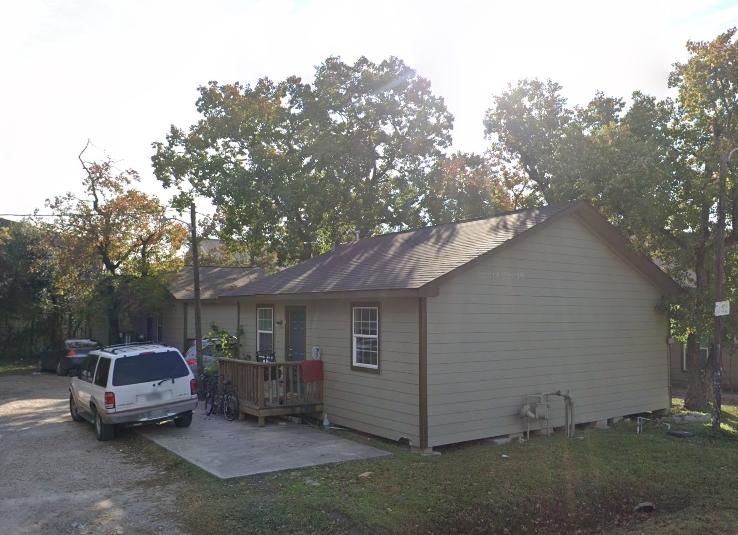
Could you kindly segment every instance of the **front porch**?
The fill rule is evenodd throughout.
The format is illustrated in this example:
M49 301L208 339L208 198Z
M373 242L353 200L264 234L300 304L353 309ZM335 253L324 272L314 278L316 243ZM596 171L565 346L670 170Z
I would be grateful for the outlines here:
M219 362L219 373L222 380L230 381L235 389L239 398L240 420L248 414L257 417L260 428L264 426L267 417L323 412L323 379L306 383L305 371L301 361L293 362L259 362L221 358ZM308 377L309 382L314 377Z

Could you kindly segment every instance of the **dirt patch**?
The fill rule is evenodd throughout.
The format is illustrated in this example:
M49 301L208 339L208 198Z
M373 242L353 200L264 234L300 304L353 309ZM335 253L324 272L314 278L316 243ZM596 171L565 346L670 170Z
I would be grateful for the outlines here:
M177 518L178 496L182 493L175 481L162 483L161 470L144 462L131 463L134 453L130 441L117 439L110 442L97 442L91 424L73 422L68 412L68 378L46 373L0 377L0 471L4 484L0 486L0 516L4 533L43 535L185 535L172 520Z

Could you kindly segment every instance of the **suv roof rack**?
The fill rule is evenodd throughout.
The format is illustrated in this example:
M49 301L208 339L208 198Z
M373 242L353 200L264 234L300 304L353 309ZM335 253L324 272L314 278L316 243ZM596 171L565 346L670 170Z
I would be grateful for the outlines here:
M157 342L143 341L145 342L133 342L121 344L112 345L102 348L103 351L107 351L114 354L125 351L133 349L140 349L147 346L154 348L170 347L169 345Z

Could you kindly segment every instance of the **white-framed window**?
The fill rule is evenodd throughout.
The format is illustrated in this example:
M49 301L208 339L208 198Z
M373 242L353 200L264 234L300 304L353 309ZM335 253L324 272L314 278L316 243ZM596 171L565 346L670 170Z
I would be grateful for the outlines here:
M357 305L352 307L352 366L377 370L379 369L379 307L374 305Z
M698 354L699 356L698 360L701 368L705 366L708 358L709 348L702 346L700 346ZM687 372L687 362L686 358L687 354L687 345L683 343L682 350L682 372Z
M274 311L273 307L257 307L257 351L274 350L273 325L274 325L273 319Z

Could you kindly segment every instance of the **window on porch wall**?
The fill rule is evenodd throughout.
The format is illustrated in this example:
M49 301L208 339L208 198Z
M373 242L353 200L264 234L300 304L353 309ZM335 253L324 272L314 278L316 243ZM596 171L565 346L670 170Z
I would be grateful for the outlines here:
M266 351L274 349L273 336L273 308L257 308L257 351Z
M352 323L353 345L352 349L354 366L378 369L379 365L379 346L378 342L379 324L379 307L353 307L352 310L353 319Z

